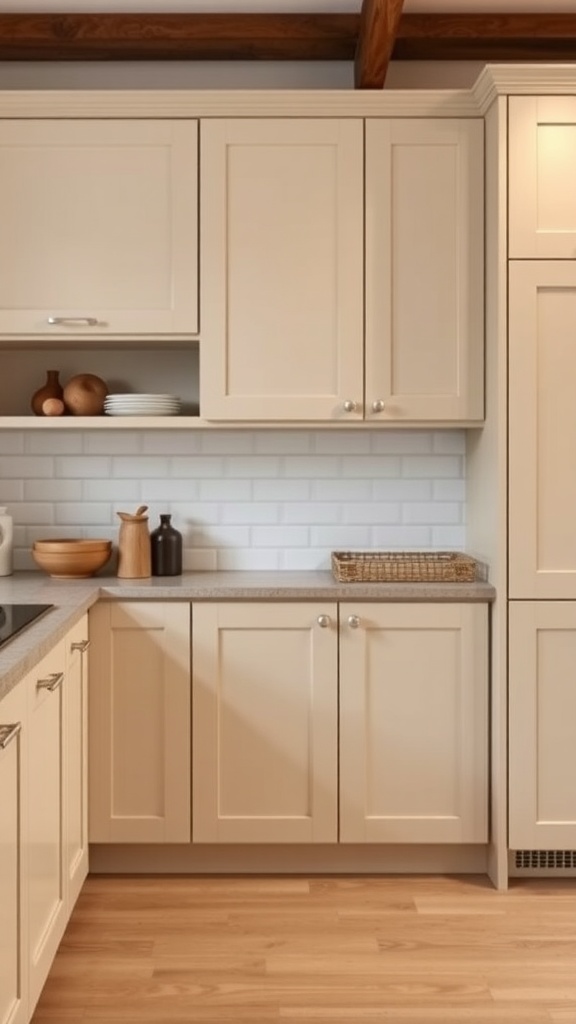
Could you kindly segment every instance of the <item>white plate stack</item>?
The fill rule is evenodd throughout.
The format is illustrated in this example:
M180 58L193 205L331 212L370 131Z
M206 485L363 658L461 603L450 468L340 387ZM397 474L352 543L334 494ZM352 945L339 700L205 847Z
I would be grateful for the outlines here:
M179 397L168 394L113 394L106 396L104 404L104 410L107 415L126 416L164 416L179 415L181 406L181 401Z

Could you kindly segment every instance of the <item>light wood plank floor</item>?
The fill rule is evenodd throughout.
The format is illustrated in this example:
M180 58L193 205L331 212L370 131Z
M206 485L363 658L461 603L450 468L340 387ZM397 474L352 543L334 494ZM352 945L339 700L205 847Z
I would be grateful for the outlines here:
M576 880L514 882L508 893L497 893L486 879L470 877L257 877L238 878L126 877L90 877L80 897L33 1019L35 1024L124 1024L133 1020L149 1024L247 1024L357 1024L364 1021L415 1024L466 1022L513 1024L576 1023Z

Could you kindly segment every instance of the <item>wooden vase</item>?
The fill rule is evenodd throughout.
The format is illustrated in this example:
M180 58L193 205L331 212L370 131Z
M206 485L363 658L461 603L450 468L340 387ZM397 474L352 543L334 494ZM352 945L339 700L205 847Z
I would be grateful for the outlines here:
M63 396L63 389L60 383L58 370L48 370L46 383L33 394L31 400L31 407L34 414L40 416L45 415L43 408L43 404L46 399L54 398L62 400Z

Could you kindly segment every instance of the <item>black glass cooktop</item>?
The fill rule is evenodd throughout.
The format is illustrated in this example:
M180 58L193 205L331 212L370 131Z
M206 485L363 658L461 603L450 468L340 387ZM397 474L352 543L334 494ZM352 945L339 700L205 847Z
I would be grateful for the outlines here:
M49 604L5 604L0 606L0 648L8 642L33 622L54 606Z

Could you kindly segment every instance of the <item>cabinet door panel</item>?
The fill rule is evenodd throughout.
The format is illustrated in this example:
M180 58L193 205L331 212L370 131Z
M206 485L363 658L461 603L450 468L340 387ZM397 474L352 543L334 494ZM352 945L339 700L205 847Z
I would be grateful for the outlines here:
M574 258L576 254L576 194L574 187L576 172L576 98L569 96L510 96L509 101L509 252L511 258Z
M89 833L91 842L190 842L190 606L186 603L154 602L111 602L96 605L90 612L90 708Z
M25 779L27 719L26 685L21 684L0 702L0 1024L28 1024L27 984L27 899L24 820L25 816ZM14 727L21 726L18 733Z
M398 605L341 605L340 682L340 840L346 842L438 843L487 842L487 717L488 695L487 661L488 649L486 605ZM348 624L349 615L360 619L357 629Z
M0 193L0 333L87 336L130 332L153 333L191 333L197 331L197 125L193 121L89 120L3 121L0 127L0 155L2 182ZM94 326L50 326L48 317L92 317L98 321Z
M335 605L259 604L226 603L196 605L193 618L193 724L194 789L193 810L193 840L203 842L332 842L336 840L337 722L337 614ZM317 621L320 615L330 615L330 625L323 629Z
M27 677L29 726L28 803L28 867L30 1006L34 1007L43 986L65 928L66 920L66 895L63 870L64 804L63 766L64 762L63 735L63 692L62 683L52 690L45 685L50 678L63 674L65 665L64 646L61 642L45 657Z
M376 420L481 420L483 416L483 125L480 120L367 120L366 131L366 415ZM384 402L383 411L373 414L373 402Z
M510 596L514 598L576 598L576 473L574 469L574 447L576 436L576 407L573 384L576 374L576 268L573 262L517 262L510 263L509 398L509 440L510 458L509 481L509 552Z
M64 849L68 915L70 914L88 871L87 786L87 729L88 725L87 704L88 697L87 654L81 650L88 637L88 617L84 616L65 637L66 671L64 684L65 734L65 840Z
M203 122L201 132L202 331L201 386L201 414L208 419L303 420L362 417L363 245L363 165L361 120L284 119L221 119ZM357 412L344 413L343 402L348 398L358 403Z
M576 845L576 790L574 783L576 772L576 606L570 602L511 602L509 616L510 640L509 709L509 845L511 849L574 849Z

